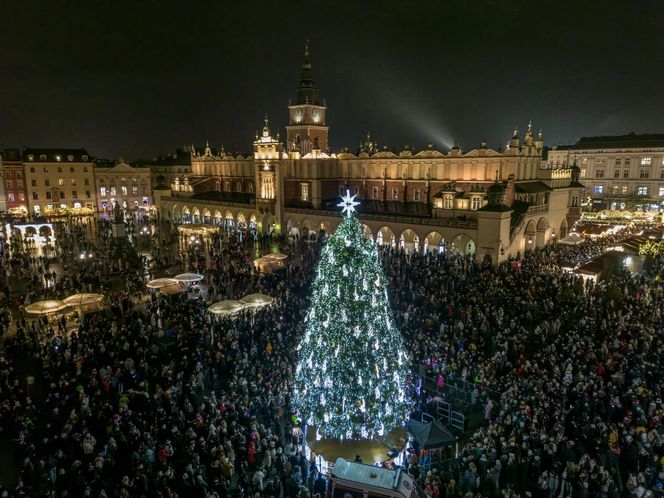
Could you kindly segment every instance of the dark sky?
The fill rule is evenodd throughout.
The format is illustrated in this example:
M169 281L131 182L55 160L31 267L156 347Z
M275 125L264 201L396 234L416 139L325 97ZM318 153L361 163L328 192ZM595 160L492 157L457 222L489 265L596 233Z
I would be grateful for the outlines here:
M332 150L356 146L368 129L383 144L400 148L404 144L450 146L455 138L466 151L485 138L494 148L505 144L516 124L522 131L531 119L551 146L583 135L664 131L664 4L661 0L587 1L447 0L425 1L241 1L230 2L110 1L0 1L0 147L23 146L85 147L96 157L149 158L192 142L248 151L265 112L282 131L287 119L286 107L298 81L304 42L310 37L315 79L327 102Z

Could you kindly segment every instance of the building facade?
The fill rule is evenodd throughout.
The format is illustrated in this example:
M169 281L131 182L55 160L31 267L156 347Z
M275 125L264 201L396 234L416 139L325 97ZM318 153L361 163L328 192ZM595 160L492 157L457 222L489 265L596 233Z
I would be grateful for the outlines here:
M97 208L99 214L103 216L113 212L116 206L122 208L126 213L138 216L152 207L153 203L152 198L151 175L150 169L134 167L126 163L123 159L119 159L115 164L97 164L94 171L96 188Z
M530 125L522 136L515 130L505 150L493 150L484 142L467 152L456 145L446 153L431 146L419 151L407 148L397 153L386 149L378 150L369 136L356 154L346 150L337 154L329 153L326 108L318 94L307 47L295 104L289 102L286 146L270 130L267 118L262 133L256 137L252 155L229 154L211 149L192 150L191 174L175 178L169 191L155 199L163 219L177 223L218 225L230 229L285 233L291 236L309 237L332 232L342 219L336 206L340 194L348 190L357 195L362 203L357 209L368 236L380 244L389 244L410 251L454 251L498 262L552 242L566 235L569 227L579 216L580 183L579 170L569 163L556 165L542 162L543 142L541 134L534 136Z
M583 193L585 207L594 211L607 209L616 210L664 210L664 134L631 134L616 136L582 137L574 145L560 146L548 152L547 162L552 167L577 164L580 169L581 179L587 187Z
M48 216L65 213L80 214L94 214L96 204L94 170L94 162L85 149L46 149L26 148L23 153L23 162L26 180L26 194L28 206L28 211L31 216Z
M20 149L4 149L0 155L1 170L3 179L2 184L4 190L2 198L4 202L0 202L0 210L8 213L13 216L19 217L23 217L28 215L26 192L24 168Z

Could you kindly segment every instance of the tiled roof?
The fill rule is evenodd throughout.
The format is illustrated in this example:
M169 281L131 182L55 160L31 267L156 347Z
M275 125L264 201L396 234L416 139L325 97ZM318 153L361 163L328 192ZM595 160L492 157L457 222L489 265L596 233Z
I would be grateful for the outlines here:
M30 156L32 156L32 162L88 162L92 161L92 158L88 152L84 149L50 148L26 148L23 155L25 160L30 160ZM57 156L60 156L60 161L58 161Z
M614 149L637 148L651 148L664 147L664 133L642 134L635 134L633 132L625 135L607 136L585 137L579 138L577 142L569 148L573 150L592 149ZM558 148L565 151L564 145Z

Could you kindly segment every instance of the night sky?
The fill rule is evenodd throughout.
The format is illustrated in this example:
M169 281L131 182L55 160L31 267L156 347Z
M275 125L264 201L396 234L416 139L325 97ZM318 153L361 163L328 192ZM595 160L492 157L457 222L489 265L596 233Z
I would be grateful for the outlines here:
M583 135L664 131L664 1L479 1L285 2L194 2L106 1L0 1L0 147L84 147L96 157L138 159L168 153L185 144L209 144L248 152L266 111L285 137L288 98L295 96L305 41L309 37L315 79L328 104L331 150L356 149L368 129L382 144L399 149L406 143L421 148L432 142L444 150L457 139L464 150L476 147L483 137L495 148L507 143L516 124L522 131L532 118L535 131L542 127L546 145L570 142Z

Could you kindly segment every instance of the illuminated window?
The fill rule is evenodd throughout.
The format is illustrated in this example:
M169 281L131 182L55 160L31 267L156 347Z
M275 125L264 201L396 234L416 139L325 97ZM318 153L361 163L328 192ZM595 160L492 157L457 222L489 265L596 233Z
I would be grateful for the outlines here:
M648 187L646 186L638 186L637 189L637 195L647 196L648 194Z
M111 196L115 196L116 194L116 188L114 187L110 187L110 194Z
M122 187L121 185L121 191L123 196L126 196L127 194L127 187L123 185Z
M75 178L71 178L70 180L71 184L71 186L76 186L76 180Z
M62 158L61 157L60 155L56 155L55 157L56 161L60 162Z
M586 168L582 168L580 173L580 177L583 178L587 177L586 176L586 172L587 172Z
M398 200L398 188L393 188L392 191L392 200Z
M132 186L132 195L138 195L138 186Z
M602 194L603 192L603 186L601 185L595 185L593 191L596 194Z
M477 196L473 196L471 199L471 208L472 210L476 210L480 208L481 206L481 197Z
M447 194L444 196L444 200L443 207L446 209L452 209L453 207L453 195L451 194Z
M12 192L8 192L7 194L7 198L8 202L15 202L14 193Z
M627 194L628 192L628 187L627 185L623 185L621 191L622 194Z
M641 165L651 165L652 159L651 157L645 157L641 158Z
M308 183L302 183L301 185L300 183L301 193L301 200L304 201L308 201L309 199L309 187Z
M23 202L24 200L25 202L25 196L24 192L19 192L19 201Z
M106 187L100 187L100 196L105 197L106 195Z
M613 185L612 189L612 193L614 194L618 194L619 192L620 186L618 185Z
M664 186L659 186L658 192L658 196L660 197L664 197Z

